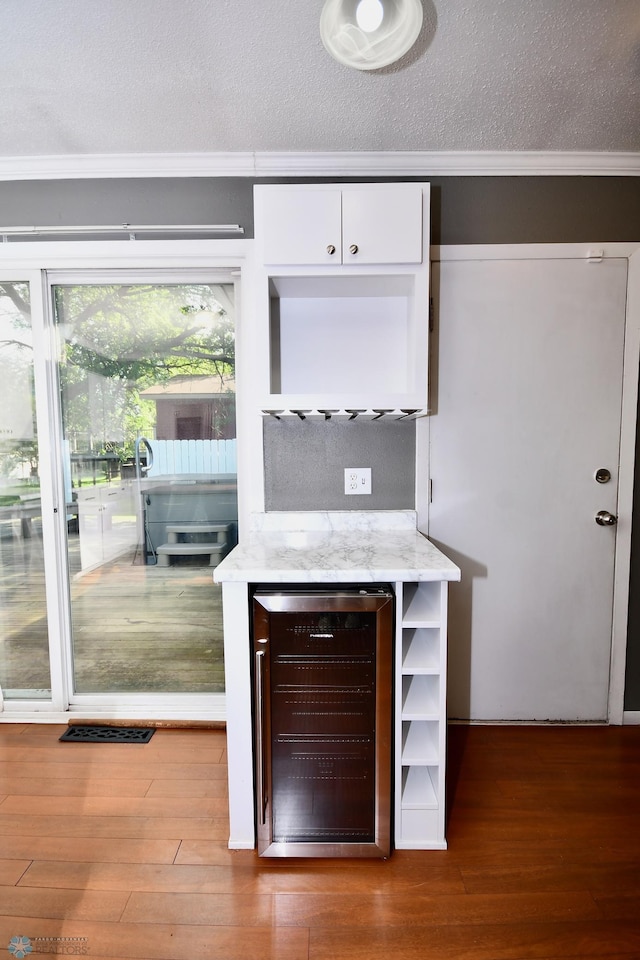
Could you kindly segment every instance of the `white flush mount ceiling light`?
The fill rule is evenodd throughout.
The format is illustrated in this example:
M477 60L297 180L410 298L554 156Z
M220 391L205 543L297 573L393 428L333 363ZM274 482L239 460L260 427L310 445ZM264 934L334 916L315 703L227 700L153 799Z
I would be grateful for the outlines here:
M421 0L326 0L320 17L320 35L325 48L337 61L360 70L372 70L386 66L400 59L414 44L422 26L423 12Z

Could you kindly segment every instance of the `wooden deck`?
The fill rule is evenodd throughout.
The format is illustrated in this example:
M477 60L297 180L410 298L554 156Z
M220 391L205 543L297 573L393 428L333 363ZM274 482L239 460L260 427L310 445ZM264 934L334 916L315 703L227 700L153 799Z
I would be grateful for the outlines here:
M185 557L169 568L141 564L135 555L127 555L80 576L77 541L70 537L71 593L75 676L77 693L141 692L222 692L224 687L221 587L214 585L208 559ZM5 689L41 690L49 689L48 646L41 539L35 530L32 539L15 538L1 542L0 571L0 681Z
M387 861L260 860L253 851L228 851L224 731L158 729L148 745L60 744L61 727L0 724L0 946L15 936L27 936L44 957L77 950L95 958L255 960L638 960L640 953L640 727L454 727L450 729L448 851L399 851Z
M221 588L214 584L207 558L181 558L180 563L168 568L115 563L75 581L72 588L72 607L76 688L80 693L141 691L152 692L224 692L223 640Z

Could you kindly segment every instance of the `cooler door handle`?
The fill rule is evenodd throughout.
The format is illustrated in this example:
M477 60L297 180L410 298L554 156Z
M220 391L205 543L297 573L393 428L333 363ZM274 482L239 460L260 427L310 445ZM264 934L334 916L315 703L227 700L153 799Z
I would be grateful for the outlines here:
M265 789L265 768L264 731L265 727L264 704L264 665L265 651L257 651L255 655L256 679L256 706L257 710L256 739L257 760L256 764L257 778L257 799L260 824L264 825L266 821L266 809L268 800Z

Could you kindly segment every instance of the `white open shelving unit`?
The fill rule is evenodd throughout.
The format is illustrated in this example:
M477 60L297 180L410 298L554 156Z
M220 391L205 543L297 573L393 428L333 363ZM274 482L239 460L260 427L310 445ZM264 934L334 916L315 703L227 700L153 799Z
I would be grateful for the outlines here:
M448 585L446 581L429 581L417 583L397 583L396 703L395 844L398 849L437 849L446 847L445 824L446 712L446 629Z

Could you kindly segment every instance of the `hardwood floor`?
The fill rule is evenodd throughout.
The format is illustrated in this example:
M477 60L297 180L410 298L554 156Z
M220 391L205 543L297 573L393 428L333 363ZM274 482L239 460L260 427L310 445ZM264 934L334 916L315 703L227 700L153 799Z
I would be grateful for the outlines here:
M260 860L253 851L228 851L225 732L199 729L157 730L148 745L58 743L63 727L0 723L0 954L12 937L30 937L34 957L85 954L95 958L203 958L207 960L527 960L639 960L640 949L640 727L455 726L450 729L448 851L396 851L388 861Z

